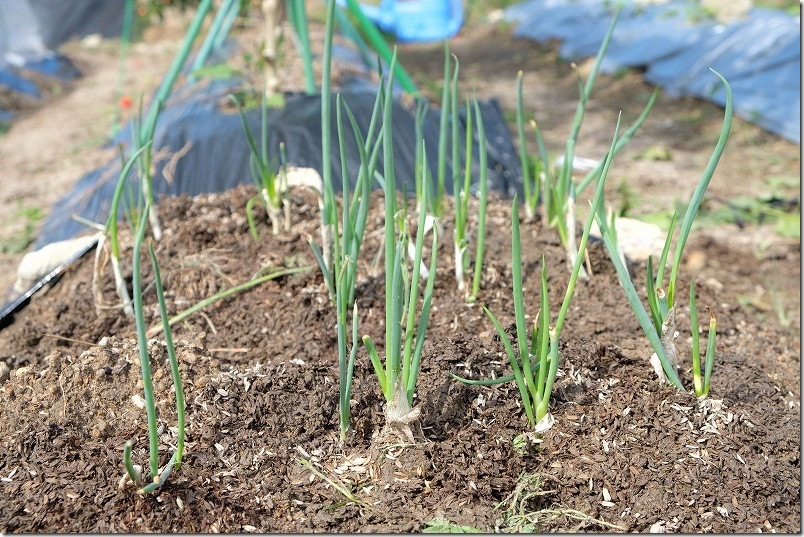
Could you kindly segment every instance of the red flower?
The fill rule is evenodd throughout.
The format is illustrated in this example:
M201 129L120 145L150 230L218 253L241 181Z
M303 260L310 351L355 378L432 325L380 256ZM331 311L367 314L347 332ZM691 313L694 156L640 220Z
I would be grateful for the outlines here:
M124 109L128 109L133 105L133 101L130 96L125 96L125 95L120 97L119 102L119 106Z

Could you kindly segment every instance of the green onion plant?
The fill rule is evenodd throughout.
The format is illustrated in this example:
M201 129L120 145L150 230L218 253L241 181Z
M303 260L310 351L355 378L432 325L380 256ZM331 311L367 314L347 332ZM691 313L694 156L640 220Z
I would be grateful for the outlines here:
M566 142L562 165L554 179L548 173L542 188L551 189L550 198L552 205L548 208L549 220L547 225L554 225L557 229L562 243L566 249L569 266L574 266L576 252L574 226L575 221L574 204L577 192L572 178L576 144L585 114L586 106L597 78L601 64L620 14L619 7L614 16L596 56L592 69L585 83L579 78L580 99L577 106L570 133ZM581 276L586 277L585 270L581 266Z
M574 266L574 257L577 253L575 227L575 200L600 174L605 162L605 158L578 183L573 180L573 165L575 158L575 148L586 110L603 59L620 14L618 7L597 54L590 73L585 82L578 78L580 96L569 135L566 142L561 167L555 167L550 160L543 138L536 122L530 121L538 149L538 156L531 161L526 155L524 117L522 98L522 74L517 76L517 129L523 173L526 216L530 219L535 216L541 194L543 223L557 229L562 244L565 248L570 269ZM651 111L658 95L658 87L639 117L615 144L615 154L625 147ZM581 277L587 277L582 265L580 272Z
M136 166L139 175L140 187L148 209L148 217L154 239L158 241L161 237L162 232L154 200L152 185L152 145L154 134L160 113L187 58L194 42L201 29L204 19L212 4L212 0L202 0L199 4L194 18L185 34L179 53L175 57L148 110L147 114L143 117L143 104L140 98L138 117L132 122L132 156L124 164L113 196L109 214L96 253L94 292L97 310L103 308L100 287L100 257L105 242L108 238L111 253L110 258L115 279L115 285L124 311L127 316L133 316L134 313L122 274L117 229L117 222L124 185L132 168ZM135 214L131 221L138 221L140 216Z
M384 193L385 227L384 232L385 284L385 360L381 360L371 336L366 335L361 339L366 347L381 389L386 400L386 421L389 426L402 428L408 438L414 440L412 429L417 423L418 409L412 407L415 388L430 311L436 270L438 231L433 229L430 264L421 309L417 315L424 237L428 216L426 211L420 210L418 216L418 225L412 265L413 269L409 270L406 259L409 237L405 222L405 209L399 210L396 197L397 192L393 153L394 146L391 107L392 101L394 54L385 88L383 106L382 143L384 164L382 185ZM421 208L429 207L429 187L422 190ZM422 161L427 162L426 151L422 146ZM421 173L426 174L427 166L421 166ZM402 337L404 331L404 347Z
M159 472L159 442L156 411L156 406L144 316L142 281L140 266L140 254L148 220L141 217L136 236L132 262L133 275L132 279L136 329L144 391L149 441L149 479L142 479L142 469L132 463L132 440L127 441L124 448L123 461L128 476L139 488L139 494L147 494L163 486L173 470L180 468L183 454L185 429L185 405L182 384L168 320L167 311L158 265L152 245L149 243L149 252L154 272L155 284L164 331L166 347L171 366L176 395L178 433L177 440L177 448L167 465ZM149 204L146 200L145 213L149 208Z
M99 313L104 308L100 281L102 273L101 262L101 256L107 241L109 245L110 257L115 283L115 288L119 297L121 306L126 316L134 317L134 311L123 275L120 260L121 260L117 228L118 224L117 216L120 203L127 179L139 155L150 148L152 142L148 142L130 157L123 166L112 198L110 212L105 225L100 231L98 244L96 248L96 253L93 274L93 294L95 298L96 309Z
M371 160L366 153L369 145L363 140L354 117L338 95L337 99L336 118L342 168L342 182L343 204L340 230L336 222L333 242L336 262L333 266L334 298L337 314L338 351L339 361L339 408L341 440L344 441L349 430L351 387L357 349L359 345L357 308L354 302L357 277L357 264L365 231L370 199L371 181L378 154L379 143L374 149ZM350 195L349 173L347 167L341 110L345 106L357 143L361 161L361 165L357 175L355 191ZM325 270L325 266L319 249L313 245L320 266ZM351 339L347 339L348 313L352 313L351 326ZM370 137L374 124L373 120L369 130ZM347 345L351 345L351 350L347 351ZM374 116L378 110L375 105ZM381 103L378 95L377 104Z
M459 291L464 292L468 298L468 288L466 282L466 276L469 266L467 226L468 228L468 204L470 196L470 190L472 171L473 133L473 121L472 108L467 100L465 105L466 113L466 137L463 173L463 178L460 177L460 168L455 165L453 177L453 195L455 219L454 228L454 243L455 277ZM456 154L459 150L457 146L459 142L457 136L453 136L453 162L458 162ZM456 112L457 106L456 100L453 100L453 117L457 116ZM456 87L457 81L453 80L453 96L457 93ZM459 67L456 61L456 74Z
M458 116L458 85L460 65L458 59L453 56L455 66L449 86L449 97L444 99L442 105L442 120L447 114L446 106L449 106L449 114L451 118L451 148L454 221L453 243L455 268L454 272L458 290L464 292L468 302L475 302L480 289L485 248L485 229L488 186L488 172L486 139L484 123L476 96L470 101L465 101L465 147L462 155ZM475 122L477 126L477 135L479 151L478 226L475 253L475 260L471 286L467 285L467 278L469 271L469 235L468 231L469 213L468 207L473 167L473 144L475 133ZM439 154L446 152L439 143ZM445 89L447 85L446 78L448 71L445 67ZM445 149L446 137L442 137Z
M478 226L475 253L474 272L471 292L467 300L471 302L475 301L480 289L485 248L485 230L487 206L488 188L488 172L486 138L484 124L476 96L473 101L475 116L477 122L479 151L479 187ZM466 135L469 136L469 130Z
M138 120L139 125L134 128L133 145L133 151L137 151L152 139L162 106L166 103L178 76L189 55L193 44L201 29L205 17L212 5L212 0L200 0L195 16L186 32L180 48L158 90L144 121ZM137 163L144 196L150 207L148 217L150 221L152 233L155 240L161 240L162 231L155 205L152 187L152 158L149 150L140 153Z
M676 225L676 214L672 219L663 250L654 275L652 256L647 259L647 278L648 312L640 300L629 272L618 253L618 246L613 224L609 224L599 211L596 217L605 245L614 264L620 281L624 288L630 305L654 351L652 361L658 373L678 389L684 389L677 375L678 362L675 341L677 336L675 319L678 272L686 243L694 221L728 139L733 111L731 90L727 80L712 69L724 86L726 93L726 104L723 124L717 144L687 207L680 229L673 256L669 280L665 286L664 273ZM690 282L690 314L692 334L692 369L695 393L699 396L708 395L715 352L716 328L717 324L714 313L709 309L710 319L706 358L704 370L701 370L694 282Z
M420 266L422 260L426 213L419 211L415 248L415 256L412 269L408 269L406 261L406 245L409 238L404 227L398 232L396 223L395 179L392 168L385 168L386 245L385 267L386 277L386 310L385 359L381 360L373 340L368 334L362 338L386 402L386 419L388 425L402 427L412 440L411 424L419 414L412 406L430 312L436 271L438 231L433 230L429 268L421 309L418 313ZM384 143L392 144L390 130L385 133ZM423 189L423 194L426 207L428 189Z
M238 108L244 132L250 149L250 162L251 174L258 191L258 195L247 202L247 213L252 234L255 240L259 240L252 218L252 209L255 203L261 202L271 221L273 234L278 235L281 229L287 231L290 225L288 212L282 209L287 206L286 196L287 192L287 176L284 158L277 171L275 163L270 158L268 149L267 112L265 85L263 85L261 105L261 133L259 146L255 139L248 124L246 116L241 105L233 95L228 96Z
M529 426L541 432L549 428L553 419L549 412L549 403L560 360L558 344L568 310L572 299L592 224L598 209L602 204L605 179L614 154L614 147L619 131L620 123L618 119L613 142L598 179L590 212L586 221L564 298L554 325L550 325L551 316L547 284L546 260L542 257L540 309L531 329L527 328L525 316L518 200L515 195L512 205L512 281L517 348L514 347L497 318L484 306L484 310L492 322L504 345L513 374L495 380L469 380L453 374L454 378L466 383L478 385L491 385L515 380L525 411Z
M335 305L337 313L338 352L339 364L339 412L341 441L344 441L349 430L351 386L358 341L358 315L354 304L357 278L357 264L366 227L371 191L384 134L378 127L381 112L390 115L391 95L390 81L385 94L382 87L378 91L366 136L362 134L353 114L339 94L336 98L336 128L340 152L342 184L342 209L339 217L331 177L330 93L330 68L333 25L334 1L329 0L325 34L324 63L322 85L322 134L323 180L322 229L326 230L321 247L311 241L310 245L321 269L331 298ZM351 192L350 171L347 166L343 111L349 120L361 163L356 175L354 192ZM348 330L350 312L351 316L351 341Z

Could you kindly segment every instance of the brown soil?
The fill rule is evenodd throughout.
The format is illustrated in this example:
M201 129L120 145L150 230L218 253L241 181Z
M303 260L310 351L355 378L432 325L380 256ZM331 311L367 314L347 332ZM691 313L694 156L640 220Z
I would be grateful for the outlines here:
M122 445L133 438L136 463L147 461L146 413L135 404L143 392L133 323L115 309L97 313L91 295L91 255L74 265L48 293L37 297L0 335L2 405L0 416L0 532L419 531L438 518L484 530L623 531L800 532L800 242L773 236L768 227L728 225L694 231L682 271L681 290L695 278L699 306L711 305L718 314L718 343L711 397L707 401L659 384L648 362L650 350L601 245L591 245L592 278L580 282L562 336L562 361L551 410L557 422L524 456L513 453L512 440L528 428L515 386L469 387L449 378L448 372L485 378L508 371L503 345L478 305L467 305L455 288L451 241L441 241L433 310L417 390L426 442L415 446L376 445L384 421L381 395L364 348L358 351L352 403L354 433L345 447L338 442L336 320L319 270L277 279L211 305L174 327L187 404L187 442L184 464L157 494L142 498L123 477ZM292 231L274 238L264 217L260 222L261 242L252 241L244 213L249 188L220 194L163 200L159 208L167 234L156 247L171 314L268 268L316 265L307 241L319 236L317 203L307 192L294 192ZM48 208L81 173L110 157L100 148L61 150L56 136L78 145L106 131L97 102L110 102L117 67L115 53L83 52L92 75L0 136L0 155L10 171L0 206L0 217L10 222L17 200ZM640 194L635 212L663 210L688 197L712 150L723 112L707 103L661 99L642 131L615 162L609 188L623 178ZM526 71L526 107L536 112L550 148L560 150L577 100L575 74L556 58L555 48L511 39L509 29L482 25L466 28L453 44L469 88L477 86L479 96L499 98L512 111L516 70ZM763 193L771 176L798 175L798 148L737 119L727 152L710 188L712 199ZM634 72L619 78L601 77L582 132L578 155L598 158L607 147L618 111L635 118L650 90ZM512 333L509 200L490 201L484 282L479 298ZM557 310L568 277L558 238L538 222L522 222L527 314L536 315L541 257L547 259L552 309ZM362 333L384 340L383 277L369 267L381 240L382 216L377 196L363 253L357 299ZM175 443L175 409L161 336L151 344L161 426L160 463L165 464ZM440 77L441 47L404 47L400 57L423 85ZM55 113L69 109L83 121L57 121L59 133L52 132L53 161L25 148L48 133ZM688 310L681 306L679 325L683 383L690 387ZM153 72L170 60L177 34L150 42ZM670 150L670 161L634 160L636 155L653 145ZM148 286L144 295L149 325L158 319L154 289ZM116 301L108 269L103 284L106 303ZM637 287L644 296L644 265L636 265ZM0 264L9 268L19 258L5 255ZM131 241L124 239L124 259L131 259ZM143 266L146 286L153 281L147 262Z
M512 440L527 428L514 385L471 388L449 378L447 372L485 377L507 368L503 346L479 307L466 304L455 288L450 243L441 244L434 305L417 393L427 442L416 446L377 446L373 441L383 425L382 398L364 350L358 352L353 399L354 434L347 446L338 444L336 319L319 270L278 279L214 304L174 328L187 403L188 441L184 465L158 494L142 498L122 479L121 446L134 438L136 460L147 460L144 411L133 403L142 391L132 323L114 310L97 316L91 297L91 258L78 263L47 295L36 299L0 336L3 358L14 369L4 387L4 410L0 424L0 467L5 493L0 503L3 531L416 531L437 517L482 529L531 527L544 530L645 531L657 524L679 532L800 531L799 350L795 334L758 319L734 298L746 286L743 273L759 273L769 264L790 273L799 266L800 250L792 246L771 262L698 237L691 245L715 260L696 272L701 305L710 304L719 312L720 332L711 399L703 400L659 384L646 359L650 352L599 243L590 249L594 276L580 283L562 340L562 363L551 409L557 424L524 456L513 453ZM216 195L165 200L159 209L168 231L157 249L172 314L219 290L249 279L262 268L314 265L307 238L317 236L318 216L315 201L304 193L293 194L293 230L275 238L263 219L259 244L250 238L244 211L249 188ZM511 330L512 324L509 203L500 199L490 204L487 264L480 300ZM568 276L556 236L536 223L523 223L525 286L529 296L528 313L534 316L541 255L547 256L552 307L556 309ZM175 441L175 411L161 338L150 344L160 413L162 464ZM361 279L357 297L362 332L383 339L382 274ZM363 257L368 260L378 250L381 233L368 233ZM157 320L155 291L144 292L149 324ZM689 317L680 317L680 348L688 349ZM381 230L381 198L376 196L370 229ZM105 284L105 301L115 301L110 276ZM354 495L347 497L321 478L321 474ZM682 379L689 387L688 355L685 351ZM131 258L129 240L123 258ZM301 460L315 465L316 475Z

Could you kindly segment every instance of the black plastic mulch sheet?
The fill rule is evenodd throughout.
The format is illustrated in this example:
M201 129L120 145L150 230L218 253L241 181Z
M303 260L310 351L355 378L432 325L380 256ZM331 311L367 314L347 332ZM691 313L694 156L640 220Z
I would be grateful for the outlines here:
M205 85L193 84L179 89L161 114L154 137L153 150L156 157L153 187L157 195L198 194L223 191L242 184L251 184L250 153L238 112L222 111L221 106L240 83L236 80L218 80ZM320 174L322 169L320 95L288 94L283 109L268 109L267 118L269 152L273 161L279 163L279 144L284 141L287 163L292 166L315 168ZM121 170L120 157L85 175L67 195L57 202L44 224L35 248L81 234L88 228L71 217L75 215L103 224L108 216L111 198ZM500 107L496 99L479 103L487 138L488 164L488 188L510 197L522 190L519 160ZM416 103L406 105L396 96L393 103L394 161L397 187L413 192L415 161L415 127ZM340 89L342 100L352 111L363 135L367 132L378 88L364 81L359 80ZM433 182L437 174L437 161L439 110L431 106L426 116L423 130L429 167ZM353 185L360 164L359 154L351 127L344 112L345 145L350 181ZM335 120L335 96L332 96L332 179L335 190L341 191L341 164ZM261 129L261 109L247 111L247 119L258 142ZM474 137L472 186L475 193L479 180L479 167L476 132ZM187 152L174 163L170 183L163 176L163 172L170 161L169 156L183 149ZM452 193L451 141L448 148L446 189ZM130 127L124 129L114 145L122 144L129 149ZM465 124L461 116L461 153L465 144ZM128 178L135 193L135 173ZM377 169L382 175L383 162L381 153Z

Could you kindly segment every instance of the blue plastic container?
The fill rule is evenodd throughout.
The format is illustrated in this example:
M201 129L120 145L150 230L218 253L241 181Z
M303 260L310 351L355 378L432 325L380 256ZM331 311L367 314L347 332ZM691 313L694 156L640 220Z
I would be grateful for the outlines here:
M463 23L463 9L462 0L383 0L379 6L361 4L362 12L385 32L394 33L400 42L424 42L441 40L451 37L457 33Z

